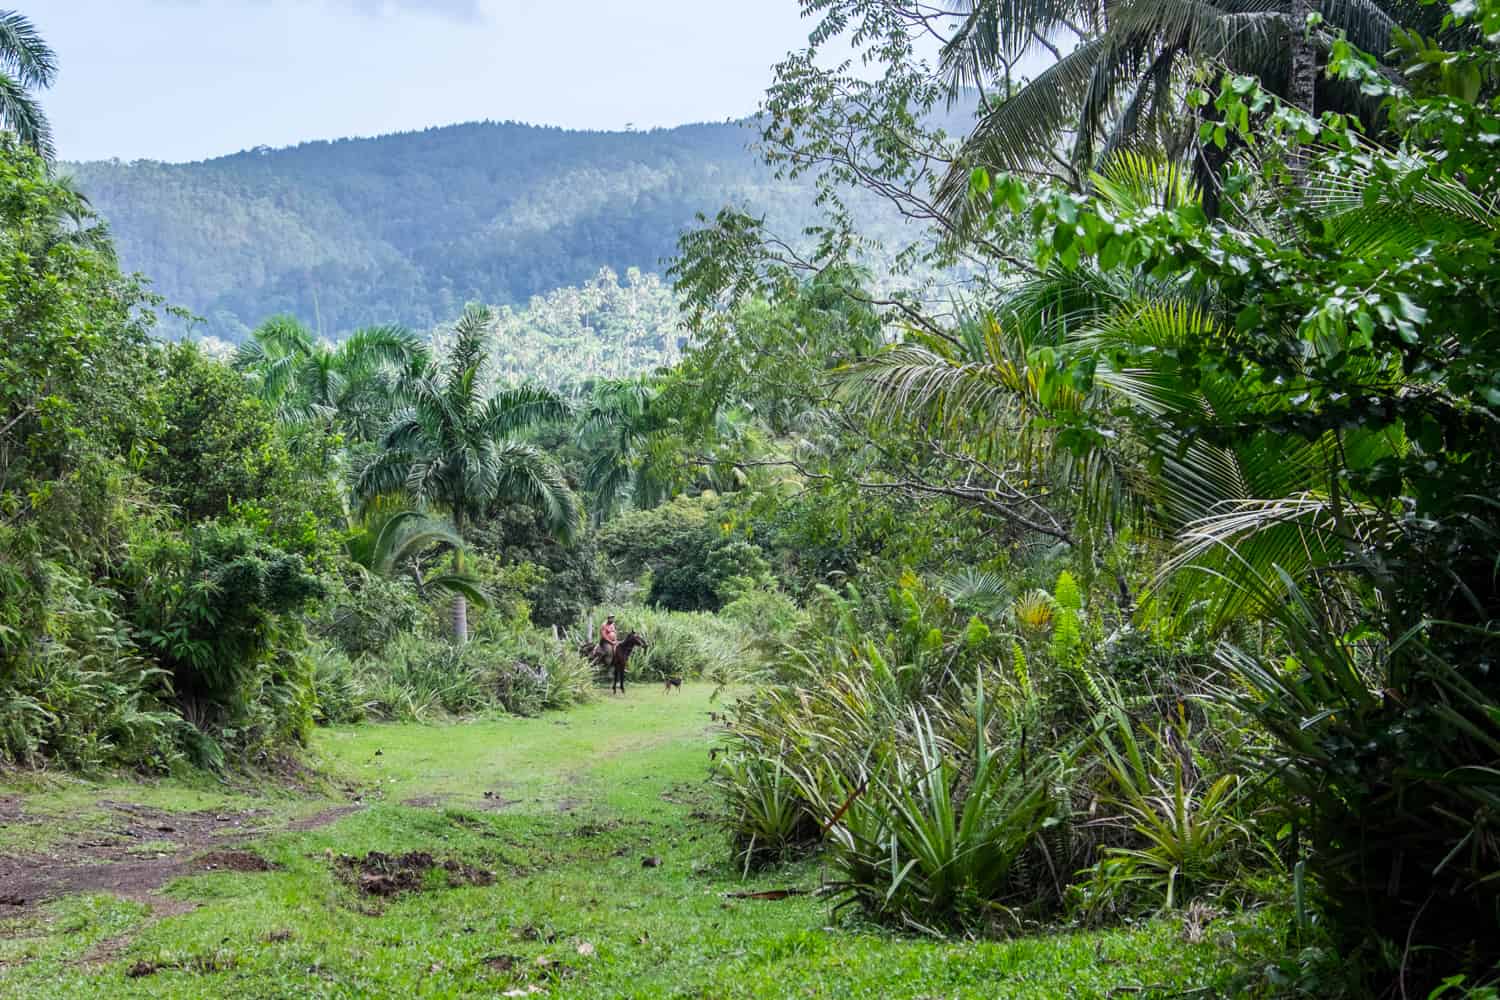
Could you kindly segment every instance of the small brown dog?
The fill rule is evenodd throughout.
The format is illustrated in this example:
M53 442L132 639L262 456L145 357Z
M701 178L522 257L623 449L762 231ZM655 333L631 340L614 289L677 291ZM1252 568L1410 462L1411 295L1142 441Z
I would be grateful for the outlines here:
M664 693L670 693L674 687L680 690L682 683L682 678L678 677L669 677L665 679L664 688Z

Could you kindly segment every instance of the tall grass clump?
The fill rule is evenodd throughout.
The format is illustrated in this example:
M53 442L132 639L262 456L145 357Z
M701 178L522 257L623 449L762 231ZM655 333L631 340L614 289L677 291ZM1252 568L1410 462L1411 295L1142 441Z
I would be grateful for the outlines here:
M530 715L583 702L594 696L589 664L546 631L527 630L475 640L459 645L445 639L409 634L396 637L381 654L352 659L340 651L324 649L313 657L320 717L327 723L353 722L367 717L385 721L430 721L470 717L493 712Z

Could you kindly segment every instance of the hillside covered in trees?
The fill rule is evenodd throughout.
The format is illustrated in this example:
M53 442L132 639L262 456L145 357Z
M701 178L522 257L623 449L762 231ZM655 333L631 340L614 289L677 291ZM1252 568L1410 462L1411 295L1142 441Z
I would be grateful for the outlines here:
M324 336L336 337L362 326L389 322L424 329L456 318L466 301L524 305L532 296L584 283L603 268L657 272L697 213L712 213L728 205L755 205L779 231L795 232L814 217L812 188L776 179L749 147L755 134L741 123L707 124L633 133L582 132L488 121L375 138L309 143L283 150L258 149L191 164L101 162L70 165L79 187L112 230L125 269L149 275L157 292L206 320L196 332L238 342L267 315L284 312L308 318Z

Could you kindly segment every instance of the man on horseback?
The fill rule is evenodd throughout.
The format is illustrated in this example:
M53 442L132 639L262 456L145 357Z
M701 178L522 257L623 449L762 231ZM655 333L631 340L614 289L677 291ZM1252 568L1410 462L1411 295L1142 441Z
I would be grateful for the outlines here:
M600 630L600 640L598 645L597 654L600 660L607 663L611 658L618 643L617 629L615 623L615 617L610 615Z

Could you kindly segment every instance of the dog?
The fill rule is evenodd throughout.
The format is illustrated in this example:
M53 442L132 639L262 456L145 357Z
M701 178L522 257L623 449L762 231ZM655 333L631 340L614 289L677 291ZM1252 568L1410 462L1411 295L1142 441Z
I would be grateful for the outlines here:
M664 693L670 693L673 688L681 689L682 683L682 677L669 677L665 679L664 688Z

